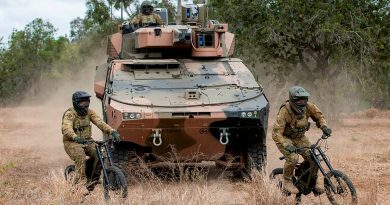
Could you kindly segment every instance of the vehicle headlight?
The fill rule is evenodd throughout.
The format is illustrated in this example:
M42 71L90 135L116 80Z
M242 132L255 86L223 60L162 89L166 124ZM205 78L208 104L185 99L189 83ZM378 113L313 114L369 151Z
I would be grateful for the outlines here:
M124 112L122 115L124 120L137 120L142 118L142 117L141 113L132 113Z
M257 111L245 111L241 112L239 116L242 118L258 118L259 116L259 111L255 110Z

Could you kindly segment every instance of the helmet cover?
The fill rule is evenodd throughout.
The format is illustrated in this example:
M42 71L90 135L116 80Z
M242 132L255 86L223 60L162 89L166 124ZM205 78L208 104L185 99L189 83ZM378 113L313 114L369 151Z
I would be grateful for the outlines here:
M154 9L154 8L151 2L149 1L144 1L141 5L141 10L142 14L147 15L153 14L152 13Z
M310 95L303 87L299 86L293 86L289 91L289 101L290 105L294 112L295 112L299 115L303 115L306 108L307 102L308 102L308 98Z

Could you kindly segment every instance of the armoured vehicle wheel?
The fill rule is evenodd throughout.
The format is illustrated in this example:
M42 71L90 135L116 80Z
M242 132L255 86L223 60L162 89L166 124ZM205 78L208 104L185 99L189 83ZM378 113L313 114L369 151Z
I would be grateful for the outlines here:
M112 150L112 154L113 162L125 172L125 175L127 175L127 169L129 161L129 151L126 149L119 146L115 146L113 152Z
M258 142L249 143L247 147L247 152L245 168L246 168L248 174L250 175L254 170L261 171L262 171L263 167L265 166L267 153L266 150L266 145L261 141L256 141Z
M238 169L233 171L233 178L236 179L241 180L247 178L251 178L251 174L256 171L260 172L264 169L263 168L265 165L267 153L266 152L266 146L262 141L259 141L255 142L251 142L247 144L246 149L246 154L244 160L245 164L245 168L243 169Z

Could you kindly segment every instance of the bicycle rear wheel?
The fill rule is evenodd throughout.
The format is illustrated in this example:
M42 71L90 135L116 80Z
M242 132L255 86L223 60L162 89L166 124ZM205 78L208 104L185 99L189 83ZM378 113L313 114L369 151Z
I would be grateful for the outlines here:
M345 174L340 171L336 170L330 171L327 175L331 181L331 183L325 178L325 188L327 196L332 205L351 204L357 204L357 193L355 188L351 180ZM334 185L333 189L331 184L333 184Z
M76 183L77 177L76 179L77 173L75 171L75 165L70 165L66 167L64 171L65 180L72 185L75 185Z
M108 178L108 185L105 179L103 181L104 192L104 196L106 200L110 200L111 196L116 197L127 198L128 194L127 186L127 182L124 174L121 169L115 166L109 166L106 170Z
M276 185L279 189L282 189L283 175L283 168L277 168L273 170L272 171L270 175L270 179L273 180Z

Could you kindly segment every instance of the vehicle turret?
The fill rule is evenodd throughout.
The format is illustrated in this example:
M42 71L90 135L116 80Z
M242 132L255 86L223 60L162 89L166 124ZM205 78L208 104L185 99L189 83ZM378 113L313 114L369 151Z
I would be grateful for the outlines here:
M127 23L122 26L120 32L112 35L109 38L108 54L111 59L153 58L163 58L172 55L177 55L177 53L186 54L181 57L228 57L232 55L234 51L234 34L228 32L228 24L222 24L215 20L206 20L207 14L204 4L190 4L182 6L182 17L181 19L182 25L162 25L164 26L151 25L140 28L134 28L134 26ZM167 11L159 8L161 15ZM168 20L162 19L166 22Z

